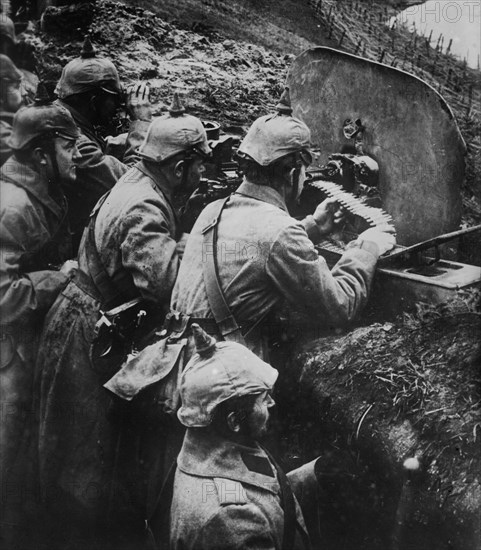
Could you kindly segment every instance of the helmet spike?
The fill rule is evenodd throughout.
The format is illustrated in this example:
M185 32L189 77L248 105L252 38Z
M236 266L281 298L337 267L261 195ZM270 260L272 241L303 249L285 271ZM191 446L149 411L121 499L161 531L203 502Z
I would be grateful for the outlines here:
M288 116L292 114L292 109L289 89L286 85L280 98L276 108L279 114Z
M37 86L36 93L34 100L34 104L35 106L39 106L48 104L52 101L45 85L43 81L40 81Z
M86 36L84 41L80 55L81 58L91 58L96 56L96 51L92 44L91 40L90 40L89 36Z
M178 92L174 92L172 102L168 110L169 110L170 115L174 117L180 116L185 113L185 109L181 103L180 100Z
M216 339L211 336L204 331L197 323L192 323L192 330L194 338L197 353L204 358L209 357L213 354L216 347Z

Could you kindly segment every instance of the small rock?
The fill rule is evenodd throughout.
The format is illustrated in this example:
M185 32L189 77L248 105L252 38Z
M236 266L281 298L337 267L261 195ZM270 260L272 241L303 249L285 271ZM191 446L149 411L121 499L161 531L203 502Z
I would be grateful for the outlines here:
M230 40L224 40L222 43L223 47L228 50L229 50L233 49L235 45L234 41Z

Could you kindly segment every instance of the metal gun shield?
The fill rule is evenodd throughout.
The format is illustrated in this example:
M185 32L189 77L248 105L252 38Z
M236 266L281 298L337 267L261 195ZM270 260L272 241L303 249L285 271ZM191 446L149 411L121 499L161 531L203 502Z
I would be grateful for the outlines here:
M294 115L303 120L311 129L314 148L320 148L320 157L314 162L320 166L327 162L329 155L341 152L350 152L361 139L363 152L379 163L379 188L384 208L392 217L396 226L398 244L410 245L459 228L461 217L461 187L464 177L464 158L466 147L451 110L440 94L421 79L398 69L329 48L317 47L304 52L294 60L288 75L288 79ZM350 136L344 131L350 119L363 134Z

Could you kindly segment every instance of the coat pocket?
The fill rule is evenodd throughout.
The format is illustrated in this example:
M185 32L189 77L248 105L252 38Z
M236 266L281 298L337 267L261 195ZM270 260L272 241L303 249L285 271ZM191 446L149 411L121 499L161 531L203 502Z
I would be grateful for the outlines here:
M3 369L9 366L11 363L15 354L16 348L15 339L11 334L5 333L0 333L0 369Z

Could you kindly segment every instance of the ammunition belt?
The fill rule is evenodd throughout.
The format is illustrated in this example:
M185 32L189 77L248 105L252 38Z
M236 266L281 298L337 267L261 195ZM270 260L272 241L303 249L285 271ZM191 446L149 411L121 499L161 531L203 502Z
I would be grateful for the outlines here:
M356 197L352 194L346 191L339 185L333 182L321 180L309 180L305 183L320 190L330 198L336 199L348 212L365 220L371 227L382 226L386 229L391 229L395 231L392 217L382 209L370 206L365 203L365 199L361 197Z
M378 226L385 230L395 230L392 217L382 209L366 205L364 197L357 197L346 191L339 185L333 182L322 180L318 180L314 178L306 181L306 184L319 190L328 197L336 200L352 215L361 218L368 226L373 227ZM355 239L358 235L347 231L343 231L342 240L334 240L330 237L325 238L317 245L316 249L333 253L337 256L342 255L347 242Z

